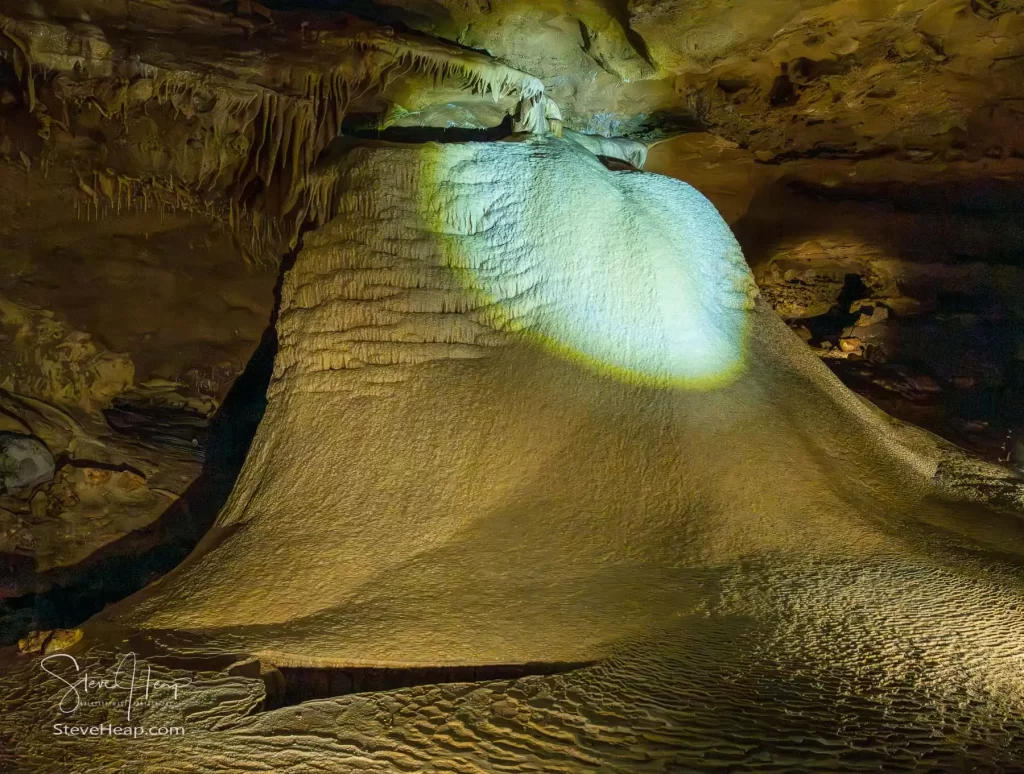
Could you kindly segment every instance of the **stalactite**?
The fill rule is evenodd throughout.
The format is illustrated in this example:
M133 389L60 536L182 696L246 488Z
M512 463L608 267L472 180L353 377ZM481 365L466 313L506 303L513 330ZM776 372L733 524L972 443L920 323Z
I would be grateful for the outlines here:
M86 217L101 217L106 208L113 212L155 208L160 211L181 209L203 213L222 221L255 261L267 260L263 251L284 251L294 246L304 222L310 218L321 223L332 217L336 196L330 184L310 175L316 161L338 133L349 105L371 89L384 89L397 78L416 73L436 84L457 79L468 91L498 100L513 96L532 105L542 103L544 87L538 79L475 53L377 31L363 31L346 38L334 32L323 51L352 53L321 70L304 64L293 94L284 87L261 85L248 72L236 78L139 62L134 80L110 75L119 68L101 67L102 72L90 77L93 31L71 29L36 20L24 23L0 13L0 32L13 43L12 58L22 63L30 110L36 105L34 66L50 65L57 74L52 90L65 111L64 128L73 133L66 106L89 103L107 120L119 120L128 134L132 112L153 104L170 106L178 120L195 120L197 99L214 96L213 106L204 111L212 135L196 167L184 170L170 162L170 169L147 170L136 180L108 169L93 171L92 186L79 179ZM219 145L226 132L239 130L249 143L244 160L234 168L226 168ZM75 55L35 52L41 26L51 25L54 39L65 39L69 51L77 44ZM216 153L216 162L207 161L208 147ZM230 183L225 184L225 172L231 172Z

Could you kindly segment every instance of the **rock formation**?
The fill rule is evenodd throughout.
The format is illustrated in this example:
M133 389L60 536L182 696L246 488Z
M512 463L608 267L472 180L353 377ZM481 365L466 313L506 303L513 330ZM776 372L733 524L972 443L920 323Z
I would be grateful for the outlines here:
M1024 392L1021 76L1024 6L1014 0L561 3L253 0L13 0L0 7L0 502L0 770L17 772L600 771L1015 770L1023 759L1022 603Z
M144 478L149 495L126 503L113 495L101 520L77 498L74 504L43 498L32 511L25 502L0 502L0 549L3 553L2 597L23 597L71 581L107 550L139 551L135 532L155 528L170 503L189 493L161 529L195 538L214 514L201 472L209 419L261 342L274 302L271 291L280 258L292 248L310 216L309 169L336 135L347 112L371 109L383 89L427 83L436 98L467 97L468 106L495 105L508 112L524 100L535 130L546 130L544 87L538 80L474 52L337 15L319 25L285 15L275 21L174 1L111 4L11 3L0 10L4 83L0 183L5 192L5 254L12 270L0 287L0 333L9 344L0 352L2 404L14 432L37 433L15 404L43 400L64 430L48 445L50 454L73 466L133 473ZM95 274L86 282L67 281L84 260ZM206 478L225 479L216 459ZM54 567L68 567L72 576L52 576Z
M73 653L111 666L113 644L125 641L155 664L221 662L232 680L192 673L189 700L142 713L146 723L184 723L200 700L214 709L188 739L140 747L144 767L203 766L216 754L228 769L249 756L246 736L275 737L260 757L267 770L302 770L315 757L437 769L453 761L437 737L405 741L406 720L392 721L384 748L371 742L381 721L369 695L332 700L345 719L303 719L287 710L244 719L275 681L295 680L294 669L477 667L604 664L533 681L512 693L526 709L505 715L506 692L493 682L443 702L441 712L476 730L499 722L517 745L512 761L539 760L541 769L568 755L626 770L624 736L658 726L661 744L632 743L633 754L692 764L691 744L713 764L793 742L776 709L737 706L728 724L719 719L728 695L711 663L762 693L778 665L800 661L811 674L780 705L810 721L875 674L878 707L900 707L893 725L905 740L947 723L941 706L965 700L955 733L857 748L872 761L929 759L943 766L977 759L960 748L986 736L985 757L1011 755L1021 697L1007 664L1018 650L1020 518L983 507L1021 508L1022 489L1013 476L878 412L849 393L761 301L725 223L689 186L659 176L607 169L568 139L529 138L514 143L342 147L316 183L335 213L308 238L284 282L278 326L279 346L266 414L230 500L202 544L178 570L90 622ZM861 698L839 739L877 734L871 701ZM790 753L805 766L824 755L841 764L850 748L814 741ZM49 730L18 745L24 760L44 769ZM666 675L711 693L708 703L656 688ZM413 718L429 718L435 698L415 691L399 698ZM471 731L462 745L486 769L494 754L487 739ZM113 741L89 747L90 763L121 760ZM678 373L682 344L699 375ZM334 750L336 734L357 740L349 751ZM10 710L19 718L40 710L28 701ZM575 740L548 735L580 723ZM733 650L747 636L761 643L747 652ZM316 731L307 741L287 740L300 729ZM732 734L749 734L760 741L736 745ZM257 659L253 672L230 666Z

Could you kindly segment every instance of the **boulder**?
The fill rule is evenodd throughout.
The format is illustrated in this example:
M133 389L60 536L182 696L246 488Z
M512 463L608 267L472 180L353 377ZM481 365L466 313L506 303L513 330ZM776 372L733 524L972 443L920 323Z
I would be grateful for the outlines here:
M27 636L18 641L18 651L24 655L33 655L48 654L66 651L79 641L83 635L83 630L77 629L62 629L35 631L30 632Z
M44 443L33 436L7 432L1 432L0 438L0 492L17 496L29 496L35 488L52 480L55 470L54 459Z

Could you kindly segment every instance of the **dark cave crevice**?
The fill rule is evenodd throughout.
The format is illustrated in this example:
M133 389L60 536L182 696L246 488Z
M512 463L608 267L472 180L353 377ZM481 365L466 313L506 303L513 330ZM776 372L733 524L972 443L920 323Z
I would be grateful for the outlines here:
M108 605L123 600L164 575L184 561L210 529L233 488L266 407L266 397L277 349L276 321L283 278L301 247L301 236L296 249L282 259L270 322L248 363L209 422L201 472L184 493L155 522L99 550L77 565L38 572L33 559L15 554L0 555L0 588L31 589L34 591L0 599L0 646L12 645L33 630L77 627ZM95 463L77 461L76 466L98 467Z
M476 142L494 142L512 135L512 116L506 116L502 123L493 127L481 128L411 126L394 126L383 129L376 128L378 115L354 114L342 122L342 137L410 144L422 144L430 142L445 143Z
M897 181L869 183L847 182L837 187L800 179L786 181L786 187L794 194L814 200L837 203L853 202L887 207L897 212L929 214L938 211L959 215L978 217L1011 217L1024 210L1024 189L1019 180L989 178L967 181L945 182L918 182L914 183Z
M374 667L278 667L262 674L267 686L267 698L263 709L267 711L315 700L339 697L352 694L379 692L411 687L443 684L517 680L529 676L544 676L565 673L590 666L595 662L530 662L518 664L460 665L429 667L380 668Z
M844 282L834 305L827 313L815 317L807 318L803 321L812 334L811 343L817 344L836 332L850 326L858 318L858 313L850 312L850 306L854 301L870 298L871 292L859 274L849 273L844 276Z
M117 464L101 462L85 459L68 459L66 455L61 455L57 461L56 467L58 470L63 467L80 468L87 468L104 470L112 472L129 472L139 476L145 479L145 474L140 470L126 463Z

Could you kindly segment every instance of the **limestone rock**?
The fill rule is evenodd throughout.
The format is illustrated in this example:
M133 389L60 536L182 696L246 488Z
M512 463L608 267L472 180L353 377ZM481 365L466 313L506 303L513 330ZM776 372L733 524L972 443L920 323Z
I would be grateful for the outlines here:
M787 319L797 319L815 317L825 314L835 305L842 290L846 271L841 267L824 264L801 267L778 260L762 276L759 284L763 295L779 315Z
M22 420L16 416L0 409L0 433L10 433L26 435L32 435L31 428Z
M1011 465L1020 472L1024 473L1024 433L1020 433L1010 439L1008 456L1007 458Z
M0 380L0 388L57 404L77 405L90 410L105 405L112 397L128 388L134 382L134 366L127 356L107 351L84 332L71 329L50 312L29 308L0 298L0 330L8 343L0 355L4 375Z
M579 132L565 131L564 136L568 139L580 145L596 155L622 160L627 162L637 169L643 168L647 154L647 147L643 143L622 138L611 139L595 135L584 134Z
M863 300L859 301L855 301L851 307L851 312L860 312L855 324L858 327L863 327L880 324L889 319L889 310L885 305L879 304L874 304L869 300Z
M248 283L229 268L240 253L275 266L307 225L301 253L283 277L268 411L235 491L210 535L183 568L85 625L91 656L127 636L195 668L187 697L145 719L185 718L187 737L130 746L106 738L53 746L51 694L29 658L0 664L0 722L12 735L18 771L319 768L417 771L455 766L541 771L746 768L1015 769L1024 758L1019 662L1021 587L1020 476L976 462L880 413L839 385L828 368L932 412L947 393L983 389L993 405L1014 400L1014 364L984 362L966 345L989 334L1005 352L1021 349L1021 208L1024 24L1020 0L886 2L721 0L488 2L484 0L389 0L351 5L374 20L275 10L254 2L38 0L5 4L0 34L0 254L0 432L35 436L66 465L30 500L0 495L0 551L4 561L55 575L155 524L198 471L194 456L214 406L194 394L224 396L270 319L270 281ZM570 659L580 668L558 675L399 690L284 708L296 670L351 664L482 663ZM521 143L351 147L335 139L352 126L466 130L499 125L516 105L537 105L569 142L528 137ZM79 630L26 636L23 651L43 654L78 644ZM695 188L721 208L744 248L765 305L728 230ZM873 359L886 348L926 364L915 372ZM677 182L634 171L643 153ZM132 370L176 385L132 385ZM971 433L991 430L987 418L962 418ZM802 342L819 342L826 369ZM0 595L23 593L2 578Z
M34 631L18 641L18 648L19 652L25 655L32 655L42 653L45 645L53 631Z
M841 350L846 353L857 353L862 352L862 342L859 338L853 337L844 337L839 340L839 345Z
M68 451L75 441L84 434L79 422L65 410L29 396L16 394L0 389L0 410L6 416L11 418L9 426L14 433L29 434L41 439L55 458ZM14 429L21 427L25 429Z
M804 325L791 326L791 330L803 341L809 344L813 337L813 332Z
M55 467L53 458L45 445L35 437L4 432L0 432L0 492L18 495L28 495L37 487L48 482L53 478Z
M1013 767L1020 758L1022 702L1014 669L1022 638L1019 519L985 505L1021 505L1021 483L1007 471L964 459L936 438L892 420L846 390L757 296L725 226L689 186L643 173L613 173L572 145L550 138L519 143L357 147L330 162L312 182L330 203L282 283L278 352L265 416L233 495L206 543L176 572L89 622L81 646L112 662L104 644L143 641L191 681L180 702L146 718L188 723L189 735L129 748L119 739L64 745L55 761L50 720L40 677L0 665L5 719L25 720L15 750L31 771L124 767L125 760L155 769L252 766L254 738L267 770L452 768L456 756L481 768L635 771L639 754L655 769L764 768L841 769L851 762L877 769ZM260 713L273 696L289 695L296 671L370 665L549 663L570 657L595 662L561 674L350 695ZM740 366L712 384L648 382L607 362L646 353L664 368L681 335L692 334L685 352L712 358L740 322ZM77 497L108 489L115 473L73 481ZM692 327L676 314L696 307Z
M52 635L43 647L43 653L48 654L65 651L69 649L82 639L84 633L82 629L77 628L73 629L59 629L53 630Z
M701 3L641 0L616 8L590 0L557 0L543 4L389 0L374 7L380 21L394 21L486 51L544 79L563 108L569 129L660 138L685 128L710 127L722 138L743 145L764 162L805 157L851 158L886 153L917 160L1019 155L1022 147L1018 104L1024 77L1013 65L1024 49L1017 3L981 4L928 0L914 4L865 5L852 2L778 2L707 0Z
M18 645L19 652L24 655L36 655L58 653L69 649L82 639L83 629L60 629L31 632L28 636L19 640Z
M281 667L337 663L505 663L508 659L565 661L601 657L609 639L633 637L676 616L688 593L679 568L742 566L753 550L790 561L850 562L891 553L891 532L873 519L850 519L849 498L895 522L955 524L966 543L981 538L970 519L934 498L935 440L897 426L842 388L755 295L724 224L690 188L652 175L612 173L568 142L538 138L520 143L352 147L318 183L336 192L340 215L310 235L282 290L278 353L264 420L234 495L214 528L223 539L140 596L106 611L96 624L128 629L187 629L211 650L265 654ZM711 380L669 379L662 369L702 363L722 367ZM693 304L705 310L712 325L688 327L673 315ZM729 460L698 453L711 442L733 450ZM688 347L650 345L693 333ZM741 350L730 336L737 322L746 333ZM647 328L650 309L669 330ZM308 465L312 448L331 464ZM273 546L274 562L262 561L263 546ZM617 303L652 298L642 309ZM999 640L1012 649L1010 629ZM873 499L862 499L869 479Z
M117 396L104 412L107 423L119 433L139 441L149 447L199 460L203 459L209 428L210 419L217 407L216 400L192 395L186 385L165 381L150 381Z
M30 499L30 511L34 519L40 519L44 518L49 507L49 498L45 492L39 491Z
M31 546L22 551L33 557L39 572L53 568L73 565L118 539L152 524L174 501L175 494L162 490L155 491L148 486L145 478L132 470L119 470L102 467L92 467L80 463L62 467L56 474L46 496L32 502L32 523L24 525L32 534Z

